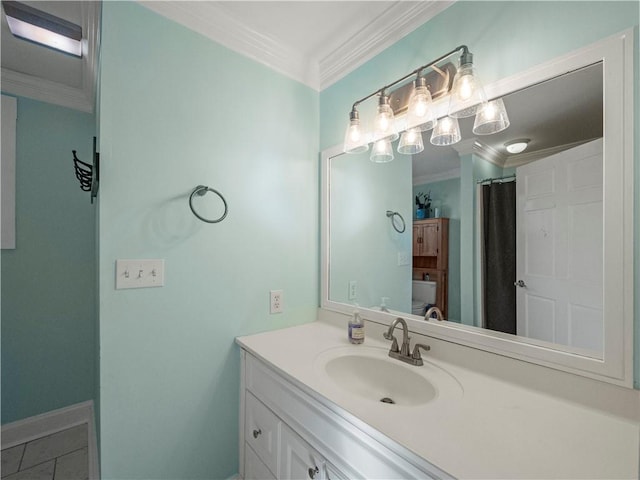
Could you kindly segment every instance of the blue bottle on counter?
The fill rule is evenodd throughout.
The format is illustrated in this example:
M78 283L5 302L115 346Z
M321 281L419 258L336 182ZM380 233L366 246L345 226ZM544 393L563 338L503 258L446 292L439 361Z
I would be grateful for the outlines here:
M359 310L356 308L354 311L352 316L348 323L348 338L351 344L361 344L364 342L365 332L364 322L360 315Z

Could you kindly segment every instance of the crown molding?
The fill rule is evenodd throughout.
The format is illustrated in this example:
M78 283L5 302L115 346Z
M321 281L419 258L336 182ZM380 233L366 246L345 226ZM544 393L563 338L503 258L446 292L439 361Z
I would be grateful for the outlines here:
M319 61L302 54L272 37L250 28L226 11L223 4L215 2L187 2L138 0L143 6L200 34L316 90L321 90L334 83L454 3L455 0L430 0L417 2L397 1L373 22L350 38L338 48L327 54Z
M473 149L473 153L485 160L501 168L505 168L505 165L507 158L505 155L490 146L480 142L476 139L474 143Z
M309 60L293 49L288 47L274 38L248 27L239 20L227 12L222 5L216 2L188 2L140 0L139 3L151 10L196 32L234 51L250 58L293 79L318 90L318 79L317 65L311 65Z
M461 174L461 169L462 168L458 167L453 169L435 174L431 174L418 176L414 177L412 181L413 185L414 186L437 182L457 178L459 178Z
M441 12L453 4L455 0L428 0L417 2L398 1L375 20L350 38L341 46L321 59L319 63L320 77L319 81L321 91L339 80Z
M32 98L41 101L89 113L93 113L93 101L89 100L86 95L84 89L71 87L67 85L55 82L38 77L25 74L8 69L2 68L1 73L1 77L2 91L16 96Z
M512 155L508 157L504 164L504 168L518 167L529 163L561 152L595 140L595 138L587 140L569 143L570 144L559 145L552 147L535 151Z

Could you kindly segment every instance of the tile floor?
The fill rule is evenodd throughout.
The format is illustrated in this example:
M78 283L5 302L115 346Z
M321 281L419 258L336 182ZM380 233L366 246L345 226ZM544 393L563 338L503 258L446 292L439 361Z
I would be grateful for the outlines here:
M1 480L88 480L89 475L88 462L88 438L87 423L24 443L1 451Z

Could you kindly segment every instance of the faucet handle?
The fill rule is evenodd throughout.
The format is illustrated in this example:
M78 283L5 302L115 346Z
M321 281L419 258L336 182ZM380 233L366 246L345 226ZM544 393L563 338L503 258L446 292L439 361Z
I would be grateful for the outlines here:
M425 352L430 350L430 346L423 344L417 343L414 345L414 349L412 354L412 358L415 360L420 360L420 366L422 363L422 358L420 352L420 348L422 348Z
M403 342L401 348L400 353L402 356L409 357L410 353L410 337L407 336L407 340Z
M398 346L398 342L396 337L394 336L392 336L392 344L390 350L390 352L399 352L400 350Z

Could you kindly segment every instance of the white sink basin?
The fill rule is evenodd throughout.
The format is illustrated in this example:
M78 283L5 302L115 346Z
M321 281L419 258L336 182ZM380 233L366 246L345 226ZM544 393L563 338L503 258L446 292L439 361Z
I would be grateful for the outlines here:
M425 358L425 365L421 366L410 365L388 356L388 349L358 345L335 347L319 354L314 364L317 374L323 376L342 392L362 400L397 406L418 406L434 401L443 395L447 397L460 396L462 389L456 379L439 367L432 364Z
M329 360L325 366L325 370L329 377L340 387L362 397L380 401L384 403L404 405L414 405L426 403L436 397L437 393L435 388L430 382L420 375L407 369L397 359L394 364L389 360L355 354L341 356Z

